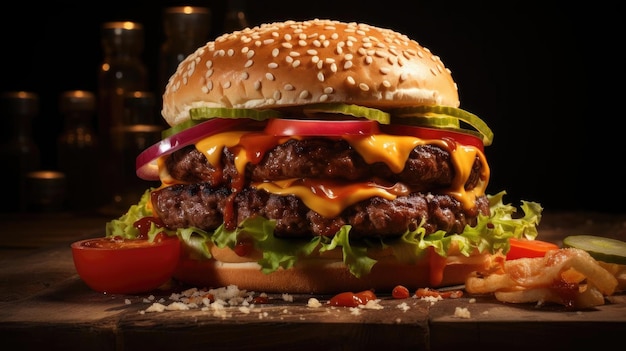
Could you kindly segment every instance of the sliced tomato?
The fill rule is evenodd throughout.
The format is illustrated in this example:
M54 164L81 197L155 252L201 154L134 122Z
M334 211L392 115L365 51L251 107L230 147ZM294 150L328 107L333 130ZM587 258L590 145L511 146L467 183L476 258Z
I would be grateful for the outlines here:
M510 249L506 256L507 260L511 260L521 258L527 258L544 257L546 253L551 250L559 249L559 246L553 243L539 240L533 240L513 238L509 239L510 245Z
M181 246L178 237L159 236L153 241L138 239L114 239L106 237L88 239L75 242L71 245L75 267L82 280L92 289L96 291L106 293L129 294L146 292L156 289L171 279L179 261Z
M399 125L396 124L392 125L381 125L381 131L389 134L398 135L414 136L423 139L436 139L449 138L460 144L474 146L482 151L484 148L484 144L480 138L472 134L454 131L446 129L442 129L404 125Z
M149 147L139 154L136 159L136 175L142 179L154 181L159 179L158 166L156 160L160 157L173 152L185 146L190 145L208 136L223 132L238 126L249 123L248 119L227 119L215 118L183 130L178 133L165 138Z
M354 135L372 135L380 132L378 122L371 120L334 120L282 119L277 118L269 120L265 128L265 133L276 136L331 136Z

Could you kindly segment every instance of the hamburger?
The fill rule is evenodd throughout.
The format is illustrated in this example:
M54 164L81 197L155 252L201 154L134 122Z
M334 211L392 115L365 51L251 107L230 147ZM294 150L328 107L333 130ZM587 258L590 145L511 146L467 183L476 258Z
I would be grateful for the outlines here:
M160 181L161 187L147 189L140 201L119 218L107 223L107 235L131 239L161 233L179 237L183 253L173 278L185 284L208 287L234 285L247 290L290 293L330 293L361 290L391 291L398 284L411 289L461 284L471 272L487 270L509 250L509 238L534 238L541 215L540 204L522 201L523 213L503 201L505 190L492 195L486 193L491 171L483 149L493 141L493 133L480 117L461 109L456 82L440 58L402 33L366 24L319 19L270 23L219 36L184 59L170 79L163 95L162 116L171 127L163 132L163 139L137 156L137 175L144 180Z

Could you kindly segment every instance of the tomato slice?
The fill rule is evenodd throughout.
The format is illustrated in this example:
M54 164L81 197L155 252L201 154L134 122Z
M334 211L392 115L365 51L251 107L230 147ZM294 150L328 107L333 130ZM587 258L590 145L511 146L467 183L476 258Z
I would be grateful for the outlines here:
M527 258L544 257L547 251L559 249L559 246L553 243L548 242L539 240L533 240L513 238L509 239L510 245L510 249L506 256L507 260L511 260L521 258Z
M383 132L395 135L401 135L414 136L423 139L437 139L448 138L453 140L460 144L474 146L482 151L484 150L484 145L482 141L479 137L466 133L453 131L446 129L441 129L403 125L399 125L382 125L381 128L382 132Z
M151 241L142 239L114 239L105 237L88 239L74 242L71 246L75 267L82 280L93 290L105 293L128 294L147 292L156 289L171 279L179 261L181 246L178 238L164 236Z
M215 118L186 129L178 133L165 138L149 147L139 154L136 159L136 175L142 179L152 181L159 180L159 175L158 166L156 160L160 157L171 153L185 146L190 145L206 137L231 129L236 126L249 123L248 119L229 119Z
M380 132L378 122L371 120L328 120L306 119L282 119L276 118L269 120L265 128L265 133L276 136L331 136L354 135L372 135Z

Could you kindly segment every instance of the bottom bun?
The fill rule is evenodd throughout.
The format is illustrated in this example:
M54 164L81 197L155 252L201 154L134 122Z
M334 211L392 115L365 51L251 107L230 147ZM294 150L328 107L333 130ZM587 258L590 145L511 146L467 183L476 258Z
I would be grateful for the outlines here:
M182 258L173 277L183 283L199 287L212 288L234 285L243 290L273 293L296 293L333 294L349 291L373 290L377 292L391 292L395 286L402 285L411 290L427 287L433 288L464 284L466 279L472 272L485 270L492 265L492 255L482 254L470 258L457 256L446 259L439 264L440 268L433 267L427 262L419 262L415 264L404 264L390 258L380 259L368 275L358 278L351 274L342 261L335 259L318 258L302 259L292 268L278 270L268 274L263 273L260 266L254 262L224 263L214 259L206 260L199 260L188 258Z

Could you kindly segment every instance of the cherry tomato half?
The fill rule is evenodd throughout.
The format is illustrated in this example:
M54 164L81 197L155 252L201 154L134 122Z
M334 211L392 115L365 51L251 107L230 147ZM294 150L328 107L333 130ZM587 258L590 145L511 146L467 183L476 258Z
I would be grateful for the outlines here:
M533 240L512 238L508 240L510 244L510 249L506 256L507 260L511 260L521 258L525 258L544 257L547 251L559 249L558 245L552 243L539 240Z
M370 135L379 133L378 122L371 120L314 120L282 119L277 118L269 120L265 128L265 133L276 136L331 136L354 135Z
M414 136L423 139L436 139L449 138L461 144L466 145L474 146L483 152L484 148L484 145L482 141L479 137L466 133L448 130L424 127L420 127L405 125L381 125L382 132L383 132L395 135L401 135Z
M152 242L142 239L126 240L101 237L83 240L72 243L71 247L76 270L83 281L91 288L96 291L106 293L131 294L151 291L166 283L173 275L179 260L181 246L178 237L157 238Z

